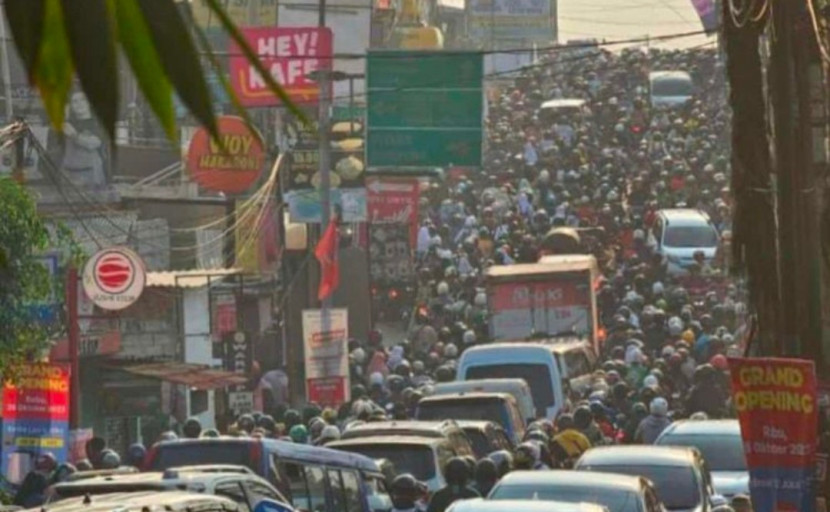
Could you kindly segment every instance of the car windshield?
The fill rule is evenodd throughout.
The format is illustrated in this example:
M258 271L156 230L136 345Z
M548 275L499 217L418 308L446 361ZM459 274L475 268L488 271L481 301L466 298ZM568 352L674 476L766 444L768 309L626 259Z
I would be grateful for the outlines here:
M435 477L435 459L433 451L429 446L412 444L393 443L389 444L379 443L363 444L358 445L338 446L337 449L361 454L373 459L388 459L399 473L411 473L418 481L428 481Z
M474 366L467 369L465 379L467 380L518 378L524 380L529 386L536 410L537 416L546 416L548 408L553 406L555 402L549 367L543 364L504 364L502 365Z
M680 78L661 78L653 81L652 84L652 95L657 96L691 96L693 92L692 84L689 80Z
M173 467L209 464L217 464L240 465L245 466L255 472L259 470L251 460L251 450L247 449L250 443L228 442L218 442L214 443L172 443L159 446L156 455L153 459L151 470L156 471L163 471Z
M610 512L642 512L641 503L636 494L630 491L610 488L554 486L541 484L539 485L497 485L491 492L488 499L499 500L509 500L514 499L523 500L550 500L576 503L583 502L598 504L607 507Z
M484 420L493 422L504 426L506 413L504 405L501 400L493 398L472 398L463 400L458 399L430 401L419 403L416 415L417 420L427 420L441 421L446 419L465 420Z
M669 510L694 508L700 503L701 499L698 479L691 467L678 466L648 465L637 466L633 465L618 466L614 465L589 466L579 469L590 469L598 471L645 477L653 482L658 497Z
M670 226L666 229L663 244L668 247L686 248L705 247L715 247L718 243L716 230L709 225L701 225L699 226Z
M740 435L721 434L719 435L667 435L660 440L659 444L664 445L695 447L701 452L709 467L710 471L747 471L743 442Z

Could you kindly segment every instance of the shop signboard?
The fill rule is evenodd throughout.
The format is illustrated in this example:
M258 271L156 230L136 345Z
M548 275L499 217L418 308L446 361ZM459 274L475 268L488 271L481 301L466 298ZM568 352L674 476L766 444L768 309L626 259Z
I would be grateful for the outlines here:
M429 169L459 166L479 167L481 163L483 128L483 56L479 53L469 52L401 51L378 51L370 52L367 65L368 98L367 109L367 162L370 169Z
M818 418L817 386L814 362L805 360L776 358L729 358L729 365L732 387L732 402L737 410L750 478L750 489L754 510L758 512L810 512L815 510L811 482L814 477Z
M468 0L470 30L471 36L477 39L490 42L505 41L515 41L549 43L555 39L554 28L555 24L552 15L556 0Z
M337 407L350 400L350 383L348 357L348 309L328 309L325 314L320 310L303 310L302 318L307 401L327 406Z
M220 140L214 140L204 126L197 129L190 142L187 152L187 169L193 180L206 190L231 194L238 194L249 190L260 178L264 165L266 154L261 135L252 128L241 118L234 116L222 116L217 119L217 128Z
M87 262L84 268L82 283L84 290L93 303L101 309L115 311L124 309L135 303L140 297L143 292L146 282L146 270L143 260L133 250L126 247L113 247L97 251Z
M68 364L27 364L14 368L14 378L6 381L4 385L2 411L3 431L2 470L6 479L13 483L20 483L28 472L33 468L36 458L43 453L51 453L59 463L66 462L69 455L70 371Z
M491 336L495 339L523 339L535 333L547 333L551 334L563 332L591 333L591 297L586 284L573 280L564 281L558 280L554 282L509 282L492 284L489 302L491 313Z
M315 71L331 69L333 39L331 29L327 27L258 27L239 29L258 56L262 64L295 104L315 103L319 100L320 90L318 83L312 78ZM241 104L246 107L263 107L280 105L282 102L279 97L273 94L260 74L250 63L236 44L230 44L230 55L231 85Z

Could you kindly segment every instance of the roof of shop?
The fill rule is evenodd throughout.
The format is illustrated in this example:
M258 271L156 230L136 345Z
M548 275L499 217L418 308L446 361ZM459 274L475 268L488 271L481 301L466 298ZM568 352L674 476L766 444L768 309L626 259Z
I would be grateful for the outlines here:
M147 273L146 286L149 287L201 288L209 285L223 277L240 274L242 269L236 268L218 268L214 269L201 269L151 272Z
M198 389L214 389L228 386L246 384L248 379L243 375L196 364L167 362L163 363L145 364L129 366L118 366L117 369L141 376L153 378Z

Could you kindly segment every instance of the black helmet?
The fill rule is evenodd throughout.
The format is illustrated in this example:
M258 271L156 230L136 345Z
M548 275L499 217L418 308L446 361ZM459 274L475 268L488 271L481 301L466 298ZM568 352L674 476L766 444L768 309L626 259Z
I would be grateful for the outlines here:
M557 431L561 432L570 429L574 428L575 424L573 416L569 414L565 413L560 415L556 420L556 425Z
M492 453L488 456L495 464L500 477L512 471L513 467L513 454L508 450L499 450Z
M117 469L121 464L121 460L119 455L114 450L106 449L101 452L101 469Z
M479 460L476 464L474 476L477 483L481 483L494 484L499 478L499 472L495 462L491 459L486 457Z
M645 404L641 402L635 402L632 407L632 416L635 418L645 418L648 414L648 410Z
M183 426L182 431L183 437L190 439L195 439L199 438L202 430L201 424L197 418L192 417L187 419Z
M468 463L462 458L457 456L451 458L444 467L444 476L446 481L450 485L465 486L470 477L470 473Z
M243 414L238 418L237 423L239 429L244 431L250 434L252 432L256 425L255 421L252 415L248 414Z
M140 443L134 443L128 448L127 455L127 464L134 467L140 468L143 466L147 451L144 445Z
M413 508L414 504L418 499L421 493L421 489L419 483L412 474L406 473L395 477L390 486L390 497L393 503L394 508L399 509L406 509Z
M576 428L580 430L584 430L588 428L592 422L593 416L589 407L585 405L580 405L582 406L577 407L574 413L573 417Z
M273 417L268 414L263 414L257 422L257 426L271 433L275 431L276 427L276 423Z
M290 409L285 412L284 419L285 426L287 432L292 427L303 422L300 413L295 409Z

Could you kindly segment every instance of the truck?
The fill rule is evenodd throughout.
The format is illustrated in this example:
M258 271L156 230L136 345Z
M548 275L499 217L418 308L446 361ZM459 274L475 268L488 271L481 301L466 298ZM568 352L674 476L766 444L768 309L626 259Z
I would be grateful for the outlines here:
M600 274L596 259L591 254L545 255L536 263L491 267L487 270L485 283L488 300L490 337L494 340L507 341L520 341L576 335L590 341L597 354L601 351L596 300L596 291Z

